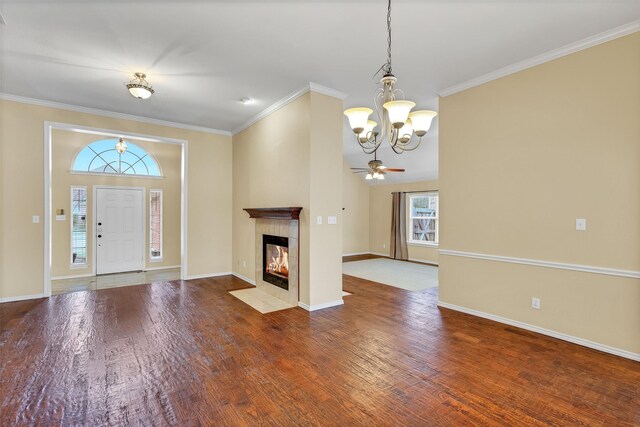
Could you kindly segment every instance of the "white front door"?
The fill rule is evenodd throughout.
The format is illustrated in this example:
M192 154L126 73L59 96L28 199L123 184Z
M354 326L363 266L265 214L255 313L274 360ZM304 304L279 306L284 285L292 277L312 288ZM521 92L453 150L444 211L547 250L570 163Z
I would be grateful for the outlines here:
M142 189L97 188L95 193L96 201L96 274L106 274L111 273L142 270L144 265L144 243L143 204L144 199Z

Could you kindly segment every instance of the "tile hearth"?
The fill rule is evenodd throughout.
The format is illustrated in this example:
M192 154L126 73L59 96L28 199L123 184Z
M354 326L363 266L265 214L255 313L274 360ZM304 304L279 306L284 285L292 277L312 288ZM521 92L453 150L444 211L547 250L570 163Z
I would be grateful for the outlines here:
M259 288L252 288L248 289L244 289L228 292L232 295L263 314L286 309L296 307L294 305L282 300Z

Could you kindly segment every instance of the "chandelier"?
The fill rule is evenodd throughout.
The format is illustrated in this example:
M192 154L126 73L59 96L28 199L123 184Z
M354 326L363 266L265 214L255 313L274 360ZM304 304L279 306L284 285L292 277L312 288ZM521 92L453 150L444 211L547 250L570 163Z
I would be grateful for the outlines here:
M150 97L154 92L154 90L151 86L146 80L146 74L137 72L134 75L134 79L131 80L126 86L129 91L131 95L139 99L146 99Z
M127 150L127 145L123 138L119 138L119 139L115 146L115 150L121 155L125 153Z
M410 111L416 104L411 101L405 100L402 91L394 88L397 79L392 72L391 39L391 0L388 0L387 27L388 37L387 62L377 71L385 73L380 81L381 87L377 91L374 100L374 105L380 124L380 131L377 130L378 123L368 118L373 112L372 108L361 107L347 109L344 113L348 118L350 126L356 136L356 140L365 153L370 154L376 151L383 140L387 141L395 153L399 154L416 149L429 129L433 119L438 114L434 111L426 110Z

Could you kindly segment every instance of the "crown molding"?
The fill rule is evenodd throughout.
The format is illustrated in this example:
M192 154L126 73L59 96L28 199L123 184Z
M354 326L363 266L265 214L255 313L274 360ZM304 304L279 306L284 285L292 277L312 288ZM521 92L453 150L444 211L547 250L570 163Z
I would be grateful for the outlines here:
M232 134L228 131L174 122L122 113L115 112L87 107L73 105L51 101L42 100L15 95L4 93L0 93L0 100L11 101L28 104L77 112L101 116L145 123L205 133L228 136Z
M314 92L338 98L344 100L348 96L344 93L318 84L310 82L302 88L291 93L268 107L259 113L244 122L230 133L234 136L264 118L309 92Z
M438 93L441 97L445 97L515 73L571 54L636 32L640 30L640 19L628 24L597 34L548 52L517 63L506 66L494 71L444 89Z
M343 92L324 86L311 82L309 84L309 91L318 93L337 98L343 100L347 98L347 94Z

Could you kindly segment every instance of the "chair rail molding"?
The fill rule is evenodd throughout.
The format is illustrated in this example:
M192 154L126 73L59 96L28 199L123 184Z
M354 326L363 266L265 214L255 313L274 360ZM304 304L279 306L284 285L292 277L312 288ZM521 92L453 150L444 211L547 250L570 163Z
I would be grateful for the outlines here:
M558 269L605 275L633 278L640 278L640 271L628 270L568 263L564 263L551 261L512 257L496 255L468 252L444 249L441 249L437 252L441 255L486 260L499 262L519 264Z

